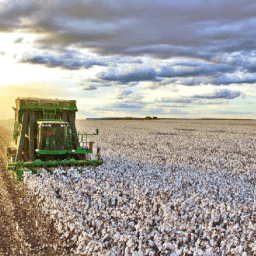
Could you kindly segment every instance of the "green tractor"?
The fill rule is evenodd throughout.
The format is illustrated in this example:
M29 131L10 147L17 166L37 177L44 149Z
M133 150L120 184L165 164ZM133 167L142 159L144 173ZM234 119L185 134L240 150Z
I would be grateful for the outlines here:
M97 147L97 153L93 156L93 141L88 141L88 137L98 134L98 128L94 134L81 133L77 133L75 122L75 113L77 110L76 101L72 100L53 100L33 98L18 98L16 100L14 129L13 136L15 146L7 149L7 154L8 162L7 166L9 170L13 170L17 175L18 180L22 180L23 176L28 172L36 173L43 168L50 172L54 169L59 166L67 167L72 166L80 166L89 165L96 166L104 163L100 156L100 151Z

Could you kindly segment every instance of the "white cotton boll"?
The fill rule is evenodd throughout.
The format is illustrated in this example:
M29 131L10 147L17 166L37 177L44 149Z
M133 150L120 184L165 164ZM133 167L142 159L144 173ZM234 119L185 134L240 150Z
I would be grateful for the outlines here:
M205 254L205 255L209 256L208 255L210 256L213 255L213 248L210 247L206 249Z
M235 249L236 252L238 253L242 253L244 250L244 248L241 244L239 247L238 245Z
M69 232L67 230L64 234L64 235L67 239L69 235Z
M125 256L130 256L129 251L129 247L126 247L125 250Z
M120 233L118 232L116 233L115 233L113 237L115 241L118 241L120 238Z
M148 243L150 247L153 247L154 246L154 242L151 240L149 240Z
M71 232L75 230L76 226L74 223L71 223L69 226Z
M137 252L133 252L138 254L136 255L138 256L144 256L143 252L140 250Z
M205 255L204 254L203 250L201 249L196 249L196 255L201 256Z
M76 235L72 237L71 240L75 242L77 242L77 235Z
M254 210L252 206L255 201L255 191L251 187L251 180L255 179L255 171L256 166L253 162L254 158L252 154L256 148L255 138L247 132L243 136L239 135L252 126L225 125L226 120L217 125L215 121L204 121L197 128L195 123L189 123L194 131L186 131L182 122L170 122L166 126L163 120L154 123L136 122L130 123L126 122L126 126L122 129L122 121L103 124L102 135L98 141L102 147L102 154L108 150L110 157L104 156L104 164L94 169L89 167L83 168L81 175L74 167L68 170L55 170L53 177L45 171L40 175L28 177L25 183L31 195L36 195L38 206L55 221L55 228L62 234L71 233L67 236L68 244L72 245L71 254L86 255L100 254L105 255L123 255L126 249L127 255L136 255L135 250L141 250L142 255L154 255L156 247L164 254L170 255L179 248L180 255L194 251L199 255L206 255L202 248L212 247L212 253L215 254L219 243L221 247L228 254L235 250L242 254L246 251L248 255L253 254L253 233L255 226L250 220ZM158 156L166 157L167 166L163 167L152 164L160 161ZM109 136L103 136L104 128L108 130ZM195 246L188 247L188 241ZM134 245L128 246L130 239ZM238 245L244 246L243 250ZM120 125L119 129L115 128Z
M59 223L57 227L58 232L61 233L62 233L62 232L63 228L62 230L63 227L61 223Z
M217 246L217 242L213 239L210 240L210 245L213 247Z
M163 248L165 249L169 249L174 250L174 246L170 243L166 242L163 244Z
M177 256L182 255L183 251L182 253L182 249L178 249L177 248L176 253ZM175 254L174 253L174 255L175 255Z

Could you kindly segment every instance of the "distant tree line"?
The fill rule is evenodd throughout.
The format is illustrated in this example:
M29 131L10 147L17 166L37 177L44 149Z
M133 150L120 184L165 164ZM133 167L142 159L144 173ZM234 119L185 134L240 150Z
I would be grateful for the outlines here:
M156 116L150 117L152 116L146 116L145 119L148 120L153 119L157 119L157 117Z
M135 117L121 117L105 118L99 118L97 119L105 120L154 120L159 119L155 116L151 117L152 116L147 116L143 118ZM92 118L86 118L89 119L94 119ZM98 118L94 118L96 119Z
M157 117L156 116L150 117L152 116L147 116L144 118L139 118L127 117L124 119L129 120L138 120L145 119L146 120L157 119Z

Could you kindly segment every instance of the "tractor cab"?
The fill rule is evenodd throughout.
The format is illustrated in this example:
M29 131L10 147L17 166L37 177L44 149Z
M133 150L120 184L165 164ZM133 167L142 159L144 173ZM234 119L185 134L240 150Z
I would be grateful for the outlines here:
M68 148L68 128L69 124L68 122L52 120L50 121L37 121L38 129L37 149L42 150L67 150Z

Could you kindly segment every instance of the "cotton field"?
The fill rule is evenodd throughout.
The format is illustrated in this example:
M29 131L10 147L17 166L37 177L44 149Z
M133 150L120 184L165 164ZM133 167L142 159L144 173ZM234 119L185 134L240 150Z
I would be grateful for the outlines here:
M38 205L43 211L51 216L64 244L70 247L73 255L231 255L256 255L256 156L255 121L200 121L196 120L184 121L180 120L164 121L160 120L148 121L104 121L78 121L78 131L92 132L94 128L99 128L100 135L95 139L97 146L100 146L104 164L96 168L87 168L65 170L60 168L55 170L53 176L43 170L38 176L26 176L24 182L31 194L37 194Z

